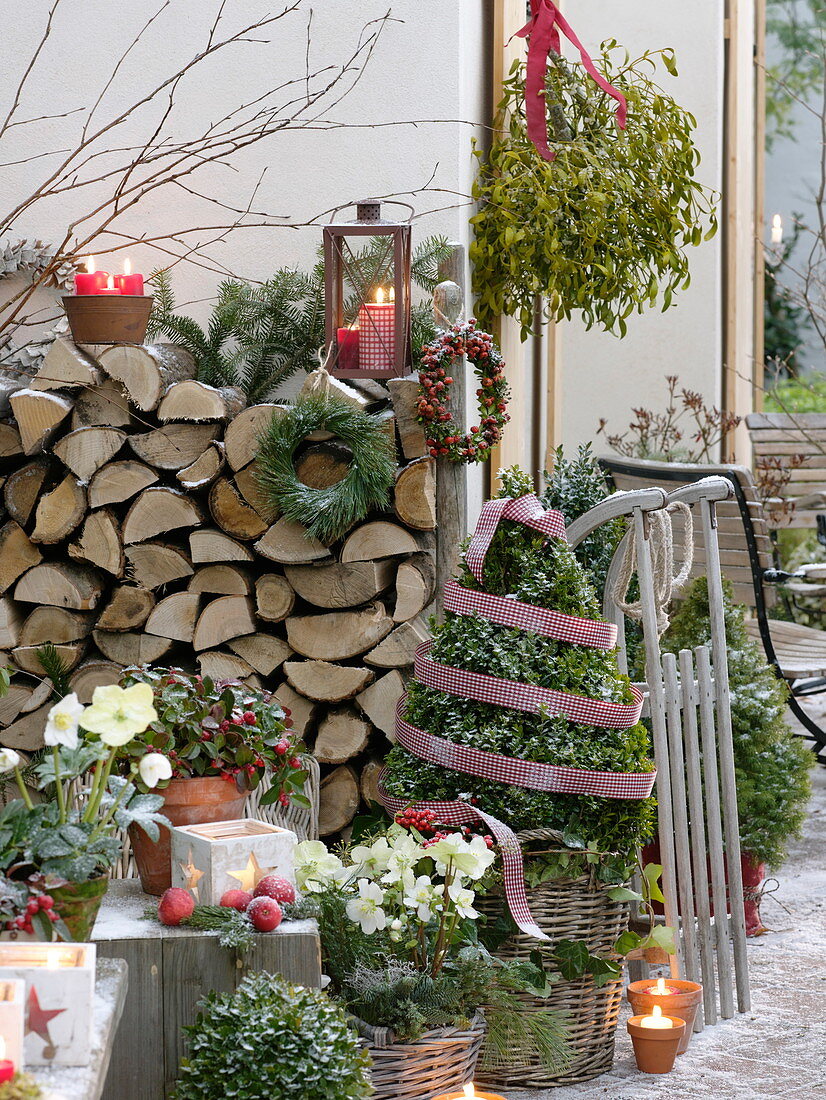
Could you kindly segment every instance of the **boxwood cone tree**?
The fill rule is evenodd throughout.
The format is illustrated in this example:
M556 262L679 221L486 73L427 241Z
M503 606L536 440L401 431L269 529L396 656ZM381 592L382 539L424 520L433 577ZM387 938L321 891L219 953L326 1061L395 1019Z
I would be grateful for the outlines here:
M642 723L623 729L593 728L555 715L525 713L447 694L416 681L409 685L406 716L413 725L450 741L515 758L592 770L639 773L652 769L648 731ZM562 831L573 848L585 843L600 851L629 855L654 832L654 799L613 799L576 795L557 795L475 778L419 759L398 745L389 754L385 783L387 794L412 801L469 799L516 830L549 827ZM453 667L606 701L632 703L629 679L619 672L614 654L491 623L484 619L447 613L443 625L434 628L433 659ZM601 619L596 593L564 539L550 539L521 523L501 521L485 558L485 589L494 595L509 596L536 606L591 619ZM518 497L534 490L529 478L516 468L503 472L501 496ZM457 583L472 590L482 587L463 563Z

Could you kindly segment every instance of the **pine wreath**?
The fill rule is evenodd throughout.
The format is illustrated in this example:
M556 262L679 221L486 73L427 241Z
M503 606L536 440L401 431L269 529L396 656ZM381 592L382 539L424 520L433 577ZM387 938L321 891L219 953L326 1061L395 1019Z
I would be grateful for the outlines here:
M308 394L297 398L294 404L282 415L275 416L259 440L258 480L267 498L285 517L306 527L309 535L329 544L341 537L351 525L364 518L371 509L386 507L396 468L394 444L387 432L385 421L355 408L333 394ZM300 482L293 464L294 453L306 436L317 430L330 431L350 448L352 459L348 473L340 482L325 488L313 488Z
M509 391L505 378L503 359L490 334L477 329L472 319L456 325L422 348L422 365L419 372L420 392L418 403L419 420L425 425L428 446L433 457L447 457L450 461L461 463L481 462L489 458L492 447L501 439L503 427L510 420L506 410ZM448 412L446 403L453 380L449 372L454 361L462 355L472 364L481 386L476 391L481 422L463 434Z

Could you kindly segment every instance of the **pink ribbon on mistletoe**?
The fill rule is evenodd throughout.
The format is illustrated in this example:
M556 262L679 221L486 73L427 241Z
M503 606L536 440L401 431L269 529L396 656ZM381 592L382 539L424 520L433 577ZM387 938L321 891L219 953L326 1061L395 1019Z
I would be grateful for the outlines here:
M584 68L597 85L607 94L617 101L616 118L620 128L625 129L627 116L627 102L623 94L615 88L598 72L593 61L570 26L552 0L531 0L532 19L515 35L529 38L528 47L526 82L526 114L528 135L539 153L545 160L553 160L557 154L548 146L545 92L545 77L549 54L552 50L557 54L561 52L560 31L578 49Z

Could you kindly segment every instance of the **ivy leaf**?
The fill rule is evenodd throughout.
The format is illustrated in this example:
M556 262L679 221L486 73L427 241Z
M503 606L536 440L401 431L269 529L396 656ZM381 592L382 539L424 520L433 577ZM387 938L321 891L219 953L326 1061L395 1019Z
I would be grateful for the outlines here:
M640 902L644 900L643 895L638 892L622 886L618 886L607 891L607 895L611 900L619 902L631 901Z
M572 981L582 977L588 970L591 957L586 944L581 941L562 940L556 945L553 955L565 980Z
M648 899L657 902L664 903L665 899L659 884L659 881L663 871L662 865L654 863L648 863L643 868L643 873L645 884L644 890L646 890Z
M643 941L640 935L630 930L626 930L620 936L615 943L613 949L615 953L622 956L626 956L632 951L640 947Z

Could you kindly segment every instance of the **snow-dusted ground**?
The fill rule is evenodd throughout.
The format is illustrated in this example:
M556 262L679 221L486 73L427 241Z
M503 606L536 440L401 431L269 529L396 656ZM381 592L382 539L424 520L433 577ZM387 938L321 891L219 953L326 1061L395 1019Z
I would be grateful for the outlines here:
M694 1035L689 1049L678 1058L673 1073L654 1077L637 1071L625 1025L628 1007L624 1008L618 1031L613 1071L585 1084L544 1091L531 1090L508 1093L508 1100L708 1100L815 1100L826 1097L826 769L818 767L812 772L814 793L803 837L792 844L788 861L777 874L780 890L763 898L761 916L771 932L748 941L753 1010Z

